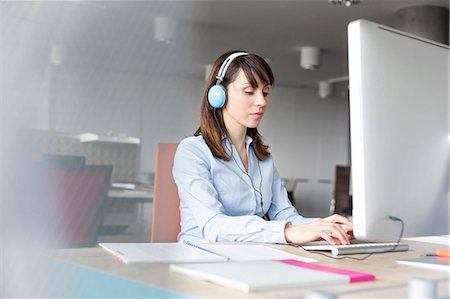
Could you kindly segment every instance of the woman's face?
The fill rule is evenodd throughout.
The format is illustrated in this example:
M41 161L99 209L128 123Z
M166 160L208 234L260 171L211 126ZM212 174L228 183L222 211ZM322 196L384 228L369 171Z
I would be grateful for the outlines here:
M235 127L250 128L256 128L259 124L268 105L270 89L271 85L263 85L263 84L258 77L256 77L258 85L257 88L253 88L248 81L244 73L241 68L238 73L235 80L230 83L227 87L227 102L223 109L223 115L228 130Z

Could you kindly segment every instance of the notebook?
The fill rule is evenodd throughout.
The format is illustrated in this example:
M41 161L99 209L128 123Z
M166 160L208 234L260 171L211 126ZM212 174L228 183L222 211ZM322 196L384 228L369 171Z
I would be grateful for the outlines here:
M293 259L305 262L314 262L317 260L303 257L263 245L251 244L226 244L206 243L196 244L187 242L185 243L99 243L99 246L111 253L115 258L125 263L182 263L205 262L222 262L230 260L235 261L266 260L270 260Z
M375 253L389 252L396 251L405 251L409 250L409 245L402 243L370 243L353 240L350 241L356 243L348 245L332 245L324 241L313 242L300 246L298 246L305 250L318 251L330 251L334 256L352 254Z
M98 245L113 255L118 260L127 264L130 263L179 263L202 262L220 262L227 261L228 258L214 253L198 249L194 247L181 243L100 243Z
M423 257L414 258L400 259L396 261L399 262L397 263L406 265L422 267L432 269L448 271L450 272L450 258L446 257L425 256Z
M277 261L255 261L218 263L210 264L206 263L190 264L174 264L170 265L170 271L186 275L194 278L209 281L223 286L246 292L273 290L307 286L307 287L335 285L374 280L376 277L371 274L330 267L293 260L281 260Z

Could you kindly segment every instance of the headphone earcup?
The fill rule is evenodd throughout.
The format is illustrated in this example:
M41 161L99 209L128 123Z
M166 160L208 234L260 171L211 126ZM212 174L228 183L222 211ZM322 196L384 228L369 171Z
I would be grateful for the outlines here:
M222 108L225 103L226 95L225 89L222 85L218 84L216 84L211 87L208 92L208 101L209 103L212 107L217 109Z

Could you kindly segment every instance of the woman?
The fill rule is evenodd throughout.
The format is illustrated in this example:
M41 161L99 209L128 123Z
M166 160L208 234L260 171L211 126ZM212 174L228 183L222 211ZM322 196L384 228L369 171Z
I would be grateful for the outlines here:
M349 244L349 234L352 230L352 223L345 217L334 215L322 219L302 218L291 204L273 162L272 157L258 132L257 128L268 106L269 96L274 80L270 67L260 56L243 52L228 52L219 57L214 64L206 86L201 105L200 127L193 136L185 139L179 144L174 162L173 175L179 191L181 220L181 231L178 237L179 241L187 240L197 242L238 241L247 241L281 243L291 242L301 244L316 240L325 240L332 244L340 243Z

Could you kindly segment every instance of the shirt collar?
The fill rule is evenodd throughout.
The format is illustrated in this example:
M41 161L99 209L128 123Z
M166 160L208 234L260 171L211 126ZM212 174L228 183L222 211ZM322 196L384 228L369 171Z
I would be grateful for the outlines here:
M246 135L245 140L246 147L247 151L249 147L252 143L253 141L253 138L248 135ZM231 145L231 140L229 140L227 136L224 134L223 133L221 138L223 143L224 141Z
M247 151L249 147L252 143L253 141L253 137L252 139L249 135L246 135L246 139L245 139Z

